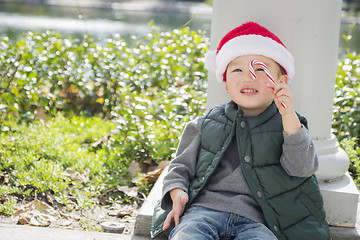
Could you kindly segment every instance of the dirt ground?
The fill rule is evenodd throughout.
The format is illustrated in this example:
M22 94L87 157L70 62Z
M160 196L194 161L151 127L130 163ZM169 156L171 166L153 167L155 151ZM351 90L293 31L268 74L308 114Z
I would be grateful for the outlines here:
M38 226L41 227L55 228L72 229L90 231L97 231L102 232L103 230L101 224L106 222L117 223L121 223L125 225L125 228L123 234L127 234L132 235L134 230L135 220L139 210L137 206L114 204L110 206L105 206L95 207L85 211L73 211L69 213L65 213L58 211L60 214L60 218L52 220L48 226ZM0 223L15 224L20 224L19 217L9 216L11 217L4 216L0 216ZM27 224L34 226L32 223L28 223Z

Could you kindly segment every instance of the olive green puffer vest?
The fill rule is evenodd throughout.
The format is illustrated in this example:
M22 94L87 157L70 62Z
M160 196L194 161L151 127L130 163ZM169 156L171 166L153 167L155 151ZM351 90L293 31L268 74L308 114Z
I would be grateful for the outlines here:
M254 118L244 117L242 110L237 108L235 102L231 102L212 109L205 118L202 125L201 149L199 155L195 178L189 188L189 199L188 208L206 184L209 178L213 173L234 136L236 136L240 160L244 175L251 190L262 209L268 226L279 239L298 240L310 239L319 240L326 240L330 239L328 225L325 219L325 212L323 208L323 202L315 175L308 178L293 177L287 174L280 164L280 157L282 153L283 135L283 129L280 115L274 103L263 113ZM158 205L154 212L152 230L152 238L160 233L163 221L167 215ZM302 123L306 126L306 119L299 116Z

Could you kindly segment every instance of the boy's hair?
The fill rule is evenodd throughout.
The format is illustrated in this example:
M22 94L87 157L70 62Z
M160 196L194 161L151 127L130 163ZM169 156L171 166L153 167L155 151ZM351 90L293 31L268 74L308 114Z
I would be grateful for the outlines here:
M218 81L226 81L224 74L229 63L237 57L247 55L262 55L272 59L279 64L284 72L283 73L288 75L290 81L294 77L295 71L294 60L292 55L278 37L267 29L254 22L247 22L232 30L225 35L220 42L216 50L208 51L205 56L205 68L216 73L216 77Z
M284 75L288 75L287 74L284 68L278 63L277 63L280 69L280 76Z

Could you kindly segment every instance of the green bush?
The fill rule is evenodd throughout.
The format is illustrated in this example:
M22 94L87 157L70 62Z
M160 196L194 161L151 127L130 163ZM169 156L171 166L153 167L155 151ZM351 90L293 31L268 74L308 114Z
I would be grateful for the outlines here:
M338 68L335 87L334 105L333 114L333 127L335 134L339 139L343 139L344 137L351 138L359 138L360 136L360 89L360 55L353 53L348 53L346 58L338 64Z
M115 122L95 117L73 117L69 119L60 114L48 122L46 128L37 120L29 126L25 124L15 126L12 133L7 135L3 134L0 143L0 173L9 175L9 182L1 187L0 195L5 195L31 199L37 194L38 198L44 199L53 198L59 204L65 206L69 209L76 208L85 208L94 204L114 201L121 202L133 201L118 191L116 195L103 196L110 189L117 186L133 186L131 175L128 171L128 166L131 161L123 150L123 146L112 144L116 141L111 138L100 147L95 148L90 145L106 136L117 127ZM83 182L75 180L67 174L69 169L77 172L89 180ZM118 132L114 137L122 134Z
M60 114L48 122L46 128L38 121L33 122L30 126L24 123L20 125L15 125L11 134L7 134L3 133L0 141L0 173L5 173L9 175L9 182L8 186L2 186L3 194L7 192L10 195L29 197L34 196L36 191L39 196L49 194L54 196L59 203L67 204L71 196L78 199L90 194L96 194L97 191L85 191L92 187L99 188L100 181L95 181L99 178L104 178L103 174L109 171L106 167L106 161L110 161L110 154L105 158L100 158L101 155L95 153L87 146L96 140L108 134L110 130L116 128L116 124L110 121L105 121L96 117L91 118L77 117L73 116L70 120L65 118ZM83 174L87 168L90 173L91 184L84 184L82 193L75 191L81 184L63 175L68 168ZM124 163L125 159L117 158L119 166L124 165L125 170L119 170L110 176L120 182L127 183L127 172Z
M9 183L0 186L0 196L14 196L20 199L34 197L36 193L45 200L49 195L54 197L57 202L69 208L83 208L102 202L127 202L136 201L119 195L119 191L109 194L110 190L122 185L135 186L128 168L131 161L154 163L164 160L169 160L174 153L185 122L196 117L204 111L205 103L204 93L190 90L188 85L180 87L169 87L168 91L163 90L154 94L148 91L142 93L124 92L124 100L113 113L113 118L108 120L97 117L75 116L69 117L59 113L44 124L35 119L32 123L11 124L11 131L2 131L0 141L0 175L10 175ZM83 175L89 173L89 181L84 183L73 181L64 175L69 168ZM104 138L103 142L94 145L94 143ZM150 186L139 186L143 189Z
M0 50L0 112L0 176L9 176L9 180L0 186L1 213L8 214L12 211L9 203L15 199L10 198L1 202L2 196L11 196L18 199L38 197L46 199L50 196L54 196L55 201L69 208L82 208L102 202L127 202L135 200L120 194L116 187L120 185L135 186L127 167L134 161L150 164L170 159L174 153L184 124L205 111L206 73L203 69L203 56L207 49L209 41L204 32L191 31L187 28L162 33L154 26L145 39L134 39L132 46L117 35L112 38L97 42L89 36L85 36L83 40L64 38L58 34L50 31L40 34L30 32L21 40L14 44L6 38L1 39ZM72 180L65 176L68 168L82 174L89 174L89 181L82 183ZM152 186L146 183L138 187L146 194ZM91 145L104 137L105 141L99 144Z
M344 149L348 156L350 161L349 172L354 180L355 184L359 187L360 187L360 149L357 144L355 138L351 138L353 139L343 139L340 143L340 147Z
M140 93L151 88L154 93L173 87L180 87L188 84L196 91L204 91L206 87L206 74L203 70L203 62L202 58L208 46L208 40L203 32L190 31L190 28L177 29L171 32L160 32L158 28L152 27L153 31L147 35L145 39L138 39L130 48L128 43L117 35L112 38L97 42L89 36L85 36L82 41L70 37L62 38L59 34L49 31L40 35L29 31L22 40L13 45L8 38L2 38L0 46L0 70L2 74L0 82L0 99L1 123L0 128L4 128L7 121L16 119L20 122L24 121L31 122L37 109L41 108L50 116L54 116L57 111L79 115L91 116L96 115L111 119L113 110L124 100L122 96L128 91Z
M333 131L340 143L340 146L345 150L349 157L350 162L349 171L357 186L360 187L360 150L359 146L360 140L360 111L359 107L360 103L360 73L359 69L360 65L360 55L348 51L344 59L339 61L335 87L333 114L333 120L332 125ZM343 36L346 44L349 44L352 35ZM350 35L355 26L354 24L350 29Z

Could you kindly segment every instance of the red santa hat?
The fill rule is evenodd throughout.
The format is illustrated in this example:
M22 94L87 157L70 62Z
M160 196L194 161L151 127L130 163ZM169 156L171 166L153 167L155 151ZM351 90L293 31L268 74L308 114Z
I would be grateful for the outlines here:
M278 37L267 29L254 22L247 22L232 30L225 35L221 40L216 50L208 51L205 55L205 68L211 71L215 72L218 81L226 81L225 72L229 63L237 57L247 55L261 55L272 59L281 65L287 74L290 80L294 77L295 71L294 58Z

